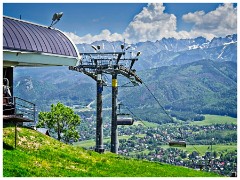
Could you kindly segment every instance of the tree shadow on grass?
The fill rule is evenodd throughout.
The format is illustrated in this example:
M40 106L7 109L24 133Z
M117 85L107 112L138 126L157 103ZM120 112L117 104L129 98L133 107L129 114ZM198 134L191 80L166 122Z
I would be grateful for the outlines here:
M3 143L3 149L10 150L14 150L14 147L9 145L4 142Z

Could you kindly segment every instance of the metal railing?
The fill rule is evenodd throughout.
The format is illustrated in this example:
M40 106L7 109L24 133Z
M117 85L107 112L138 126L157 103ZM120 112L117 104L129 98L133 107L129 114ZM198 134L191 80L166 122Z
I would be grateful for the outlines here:
M3 115L14 115L22 117L27 119L32 120L35 122L36 122L36 105L33 103L18 97L3 97L4 102L3 103Z

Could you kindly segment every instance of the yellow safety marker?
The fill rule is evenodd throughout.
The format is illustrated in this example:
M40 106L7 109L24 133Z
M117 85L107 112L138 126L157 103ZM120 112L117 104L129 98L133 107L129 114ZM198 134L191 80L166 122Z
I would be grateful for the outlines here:
M112 85L113 87L117 87L117 79L112 79Z

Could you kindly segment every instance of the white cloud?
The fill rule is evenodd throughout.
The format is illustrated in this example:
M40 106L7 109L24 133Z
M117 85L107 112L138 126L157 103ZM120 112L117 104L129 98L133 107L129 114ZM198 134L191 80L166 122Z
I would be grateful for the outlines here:
M218 7L217 9L206 14L204 11L198 11L193 13L189 13L185 15L182 17L185 22L194 23L194 25L192 29L189 33L201 34L201 33L206 35L204 36L224 36L230 34L237 33L237 8L233 8L233 4L228 3Z
M204 11L198 11L193 13L189 13L182 16L183 21L187 23L194 23L193 28L189 31L177 31L177 17L173 14L169 14L164 12L165 8L162 3L151 3L146 7L138 14L133 19L126 28L122 34L112 33L106 29L101 31L101 33L97 35L88 34L82 37L80 37L72 33L66 33L76 44L81 43L90 43L101 40L116 41L120 40L122 41L125 39L127 43L132 43L148 41L154 41L162 39L164 37L166 38L173 37L177 39L192 38L202 36L210 40L214 37L219 36L225 36L230 34L237 33L237 8L233 8L233 4L224 4L216 9L206 14Z
M102 30L100 34L96 35L94 35L88 34L82 37L80 37L75 34L71 32L65 32L66 35L72 39L72 40L75 44L86 43L91 43L97 41L103 40L112 41L123 41L123 39L122 35L121 35L117 33L111 33L109 30L105 29L106 30Z
M150 41L155 41L164 37L171 37L171 34L176 31L176 16L172 14L170 14L164 13L165 7L160 3L151 3L153 4L148 4L148 6L143 8L143 9L139 14L135 16L133 20L128 26L123 34L125 38L129 41L134 42L145 41L149 40Z

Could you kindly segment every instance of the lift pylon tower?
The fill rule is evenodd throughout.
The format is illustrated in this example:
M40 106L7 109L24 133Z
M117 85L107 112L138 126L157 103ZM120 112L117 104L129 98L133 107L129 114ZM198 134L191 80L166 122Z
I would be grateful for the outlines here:
M97 121L96 126L96 146L95 151L101 153L105 152L104 151L103 142L103 138L102 133L103 135L102 117L102 94L103 88L102 77L102 73L101 71L97 71L97 102L96 121Z
M126 50L129 48L125 48L124 45L121 45L122 52L100 52L100 46L94 47L96 46L92 45L96 52L92 53L80 53L82 60L78 66L69 66L69 70L77 71L86 74L97 82L97 94L96 115L97 113L96 122L96 146L95 151L100 153L104 153L103 138L102 113L102 96L103 86L112 86L112 117L111 138L111 152L118 153L117 125L117 101L118 85L117 78L118 74L122 75L129 79L133 86L137 85L142 84L142 80L135 74L136 70L132 69L133 65L138 59L140 52L137 52L136 56L132 59L132 51L131 56L126 58ZM103 80L103 74L107 74L112 75L112 85L109 85L108 81Z
M118 139L117 122L117 96L118 92L117 81L117 74L115 73L113 74L112 75L112 120L111 125L112 123L111 130L111 152L112 152L117 154L118 152Z

